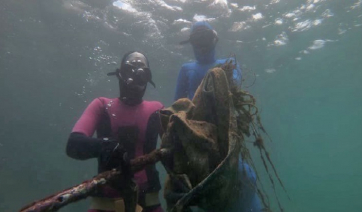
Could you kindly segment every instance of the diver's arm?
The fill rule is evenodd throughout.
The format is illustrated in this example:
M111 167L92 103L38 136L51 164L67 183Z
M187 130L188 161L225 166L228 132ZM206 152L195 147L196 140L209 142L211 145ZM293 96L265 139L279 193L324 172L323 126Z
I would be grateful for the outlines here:
M257 179L257 177L253 169L247 163L243 162L241 157L239 157L238 166L240 177L241 182L242 180L243 187L241 190L240 200L236 203L238 204L235 209L237 208L238 209L234 212L238 211L245 212L253 211L257 212L261 212L263 207L262 206L260 199L257 193L256 183Z
M155 112L151 114L147 124L146 133L146 141L144 145L144 153L147 154L151 152L156 149L158 137L160 135L161 137L163 133L162 130L160 118L159 111L155 111Z
M101 152L103 140L86 136L85 134L76 132L74 132L70 134L67 145L66 150L67 155L72 158L80 160L85 160L91 158L99 157Z
M186 98L188 94L187 91L188 87L188 83L187 74L186 76L187 71L184 67L183 65L181 68L178 76L176 88L175 95L174 99L175 101L181 98Z
M248 211L252 211L259 212L263 211L263 208L259 197L257 193L255 192L253 199L252 198L250 209L245 210Z
M236 61L236 67L233 71L233 76L234 82L238 90L242 89L241 88L242 82L242 71L238 63Z
M92 137L101 118L101 115L103 111L103 104L100 99L94 99L88 106L73 128L72 132L69 137L67 144L66 151L67 155L75 159L84 160L97 157L99 157L105 146L114 145L110 144L112 142L103 142L108 140L104 139L92 138Z

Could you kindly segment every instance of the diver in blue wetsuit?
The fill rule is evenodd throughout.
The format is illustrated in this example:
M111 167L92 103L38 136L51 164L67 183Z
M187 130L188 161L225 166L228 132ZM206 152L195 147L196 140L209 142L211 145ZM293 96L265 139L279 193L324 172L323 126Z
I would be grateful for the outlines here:
M175 95L175 100L182 98L187 98L192 99L198 86L199 86L203 78L209 69L219 64L222 64L233 58L219 59L215 59L215 47L218 41L218 37L216 31L212 28L210 24L204 21L194 23L191 29L191 33L189 39L180 43L181 44L185 44L190 43L192 46L196 60L196 62L187 63L183 64L179 73L177 81L177 85ZM255 186L250 186L251 184L256 185L256 175L250 166L242 161L240 156L239 163L239 172L243 187L240 191L238 200L235 205L232 206L232 210L227 212L250 212L248 211L258 212L262 210L261 202L257 194ZM242 78L240 66L238 65L234 70L233 77L235 85L239 88L241 88L241 82ZM242 173L244 169L246 171L246 175Z
M177 83L176 91L175 96L175 100L186 97L192 99L197 88L200 84L203 78L206 74L208 70L214 67L219 64L223 64L229 60L234 60L234 58L219 59L215 59L215 47L218 40L216 31L212 29L211 25L204 21L202 22L196 22L192 27L190 37L188 40L180 42L180 44L185 44L189 43L192 45L196 62L187 63L183 64L179 73ZM240 89L241 85L241 70L238 64L237 67L234 71L234 82Z

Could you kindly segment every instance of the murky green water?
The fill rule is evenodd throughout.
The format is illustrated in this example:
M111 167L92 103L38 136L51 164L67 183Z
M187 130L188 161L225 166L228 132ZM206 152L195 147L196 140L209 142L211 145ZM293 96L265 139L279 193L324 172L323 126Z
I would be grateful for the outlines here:
M96 174L96 160L76 161L65 156L65 147L71 128L86 106L92 99L99 96L114 97L118 96L118 86L115 79L107 77L106 73L115 69L124 53L134 49L144 51L149 58L157 88L149 87L145 98L162 101L167 107L172 103L177 75L182 63L193 59L191 48L178 46L178 42L186 38L191 21L206 19L214 26L220 37L217 49L219 57L226 57L233 53L244 67L246 84L252 82L256 74L256 83L247 90L255 95L262 110L262 120L274 142L269 145L270 152L292 201L287 200L284 193L278 189L286 211L361 211L362 180L361 157L362 141L362 82L362 21L361 0L315 0L223 1L151 0L141 4L136 1L22 0L0 0L0 137L0 211L16 211L25 204L81 182ZM62 209L62 211L86 211L87 200Z

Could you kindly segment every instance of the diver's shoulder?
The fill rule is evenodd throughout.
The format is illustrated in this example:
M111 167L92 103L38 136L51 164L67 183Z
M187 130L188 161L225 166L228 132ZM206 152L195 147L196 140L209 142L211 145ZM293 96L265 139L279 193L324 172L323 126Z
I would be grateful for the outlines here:
M143 104L147 106L152 106L155 110L159 110L163 108L164 108L164 106L161 102L157 101L151 101L143 100Z
M99 101L104 101L108 102L109 101L114 101L118 100L118 98L114 98L104 97L98 97L95 99L101 100Z
M193 68L195 65L196 67L196 62L194 61L190 61L192 62L189 62L182 64L182 69L186 69Z
M228 61L233 61L234 63L235 59L234 57L231 57L227 58L217 59L216 62L218 64L222 64Z
M119 98L114 98L102 97L98 97L94 99L93 102L96 102L101 104L104 105L115 102L118 102L119 100Z

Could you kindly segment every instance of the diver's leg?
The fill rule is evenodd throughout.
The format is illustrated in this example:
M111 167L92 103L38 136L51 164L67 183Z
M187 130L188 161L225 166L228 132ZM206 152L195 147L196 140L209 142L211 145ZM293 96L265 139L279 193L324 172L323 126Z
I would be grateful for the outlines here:
M241 156L239 159L239 172L243 187L241 190L242 194L240 200L238 201L241 207L236 207L240 209L237 211L248 212L261 212L262 210L261 202L257 194L256 189L256 175L253 169L247 163L242 161ZM246 171L246 176L245 174Z

